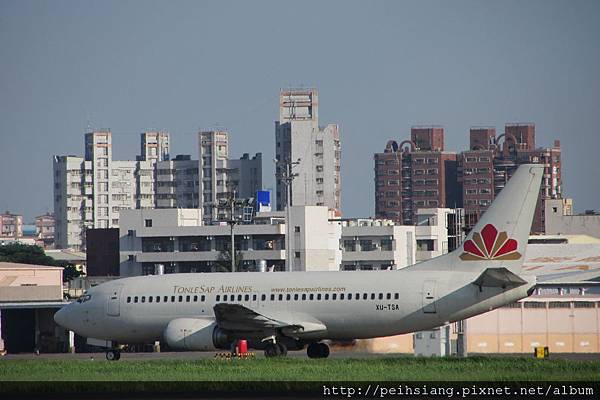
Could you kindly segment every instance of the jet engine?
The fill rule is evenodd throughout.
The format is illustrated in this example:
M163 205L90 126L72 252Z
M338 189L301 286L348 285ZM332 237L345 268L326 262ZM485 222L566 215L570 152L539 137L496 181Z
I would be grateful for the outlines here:
M218 349L227 349L229 346L229 341L226 333L218 327L214 320L210 319L188 318L178 318L169 322L164 332L164 337L169 346L173 349L179 350L208 351Z

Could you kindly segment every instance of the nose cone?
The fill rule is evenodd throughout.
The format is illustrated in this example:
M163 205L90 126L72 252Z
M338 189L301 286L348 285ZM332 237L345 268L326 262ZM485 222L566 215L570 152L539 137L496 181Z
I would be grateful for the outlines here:
M69 320L68 315L69 313L67 309L68 307L67 305L59 310L54 314L54 321L59 325L65 328L69 329L68 324Z

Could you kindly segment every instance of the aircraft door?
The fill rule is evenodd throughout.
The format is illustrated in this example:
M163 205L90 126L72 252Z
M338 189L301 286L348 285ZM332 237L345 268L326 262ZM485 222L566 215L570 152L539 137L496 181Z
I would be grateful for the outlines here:
M116 286L110 294L107 301L107 315L112 316L120 316L120 302L121 298L122 286L118 285L120 286Z
M435 303L436 299L436 281L432 280L428 280L423 283L423 294L422 292L423 312L426 313L435 313L437 312Z

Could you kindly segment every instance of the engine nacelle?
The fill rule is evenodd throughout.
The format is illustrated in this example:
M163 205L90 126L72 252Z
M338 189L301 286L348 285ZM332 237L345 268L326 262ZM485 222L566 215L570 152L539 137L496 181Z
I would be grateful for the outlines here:
M178 318L169 322L164 332L164 337L170 347L179 350L207 351L214 350L218 348L228 348L229 342L227 336L217 325L214 320L210 319L190 318Z

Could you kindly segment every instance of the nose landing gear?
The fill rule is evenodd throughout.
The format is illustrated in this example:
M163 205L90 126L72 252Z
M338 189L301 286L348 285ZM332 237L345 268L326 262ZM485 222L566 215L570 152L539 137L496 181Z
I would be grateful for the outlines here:
M326 358L330 355L330 350L328 345L324 343L311 343L307 348L307 356L310 358Z
M121 355L121 351L118 349L114 349L106 351L106 359L109 361L115 361L119 360Z

